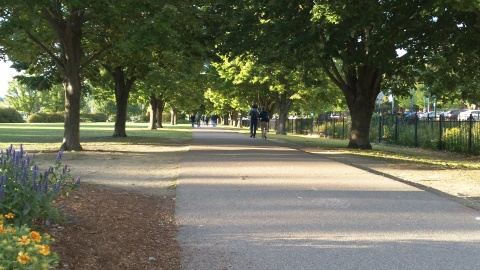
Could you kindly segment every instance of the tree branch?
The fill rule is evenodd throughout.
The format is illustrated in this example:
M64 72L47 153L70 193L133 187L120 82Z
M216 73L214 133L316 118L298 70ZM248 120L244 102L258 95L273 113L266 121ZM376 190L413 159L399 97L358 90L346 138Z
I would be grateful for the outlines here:
M104 53L109 50L113 47L111 44L109 44L107 45L96 53L91 56L82 64L81 65L80 70L84 70L82 69L87 66L92 62L97 59Z
M28 31L25 30L25 31L28 36L32 41L43 49L53 60L60 68L61 66L62 72L66 69L65 68L64 63L50 50L40 41L32 34Z

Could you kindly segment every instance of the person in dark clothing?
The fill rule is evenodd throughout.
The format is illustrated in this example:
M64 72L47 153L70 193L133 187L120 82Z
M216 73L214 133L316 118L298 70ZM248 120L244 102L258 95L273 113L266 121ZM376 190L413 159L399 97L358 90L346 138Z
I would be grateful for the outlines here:
M214 113L211 117L212 122L212 126L215 127L217 123L219 117L215 114Z
M190 116L190 120L192 124L192 129L194 127L195 123L195 114L193 114Z
M268 112L267 112L265 107L262 107L262 110L259 115L260 124L262 137L265 139L267 139L268 129L269 120L270 120Z
M259 115L258 106L255 104L253 104L248 114L248 115L250 119L250 137L251 137L255 138L257 127Z

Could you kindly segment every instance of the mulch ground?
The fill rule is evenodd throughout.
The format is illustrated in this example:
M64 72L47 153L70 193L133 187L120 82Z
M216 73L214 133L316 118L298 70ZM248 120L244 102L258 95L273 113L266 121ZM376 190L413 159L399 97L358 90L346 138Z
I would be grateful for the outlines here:
M71 218L68 223L51 227L48 232L55 240L51 248L60 256L60 264L58 269L100 269L104 270L115 269L127 269L131 270L142 269L180 269L180 247L175 238L177 230L174 220L175 200L171 197L161 197L91 184L82 183L80 188L76 189L67 197L61 199L57 202Z

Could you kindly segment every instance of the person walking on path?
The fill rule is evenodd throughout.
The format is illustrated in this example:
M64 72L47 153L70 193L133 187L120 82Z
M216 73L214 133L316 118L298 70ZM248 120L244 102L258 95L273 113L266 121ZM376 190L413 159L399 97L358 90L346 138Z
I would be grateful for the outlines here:
M253 104L248 114L248 115L250 119L250 137L251 137L255 138L256 134L257 127L259 115L258 106L255 104Z
M195 120L196 120L197 127L200 127L200 116L198 112L197 113L195 116Z
M265 107L262 107L262 110L259 115L261 132L263 138L266 139L267 139L268 128L269 120L269 115Z

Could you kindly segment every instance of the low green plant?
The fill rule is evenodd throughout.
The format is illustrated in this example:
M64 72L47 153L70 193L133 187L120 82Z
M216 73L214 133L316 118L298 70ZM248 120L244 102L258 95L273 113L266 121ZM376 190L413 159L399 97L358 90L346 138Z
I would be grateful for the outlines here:
M12 213L8 213L0 216L0 269L4 270L15 269L51 269L58 266L59 259L56 253L51 251L50 246L50 242L54 240L46 233L42 235L36 231L32 231L27 225L17 226L8 225L6 221L14 219L15 215Z
M59 195L67 193L79 184L79 178L75 179L71 176L68 166L62 166L61 161L63 153L58 152L55 164L43 172L41 172L38 166L34 164L32 156L24 152L22 145L18 152L11 146L4 152L0 149L0 213L12 213L16 216L12 221L12 225L19 226L26 224L31 226L35 223L43 223L48 224L54 222L58 222L62 220L62 214L60 210L51 205Z
M30 123L61 123L65 121L63 113L36 113L29 116L28 115L27 122Z
M23 123L24 121L21 114L17 111L15 109L9 108L0 108L0 123Z

